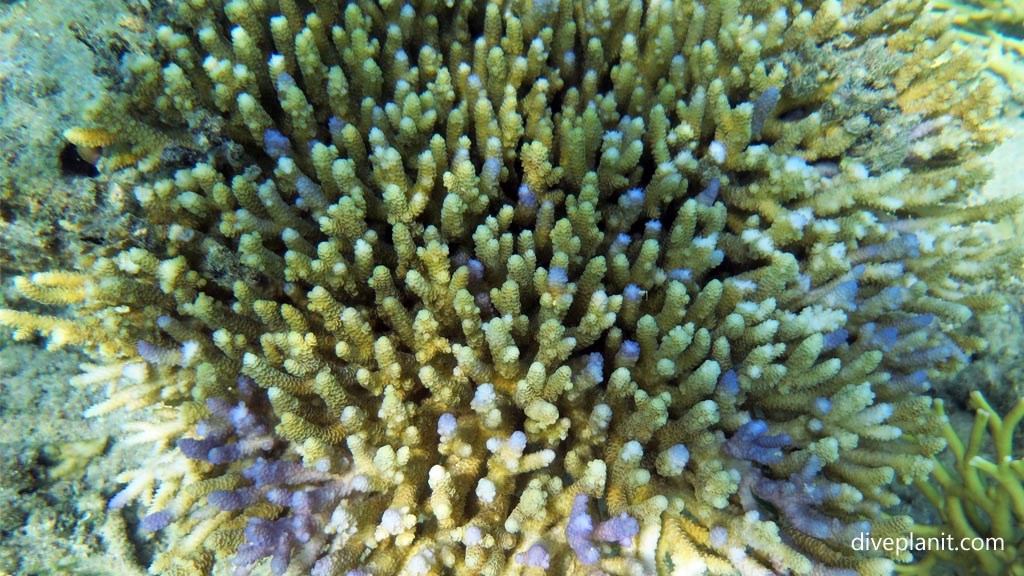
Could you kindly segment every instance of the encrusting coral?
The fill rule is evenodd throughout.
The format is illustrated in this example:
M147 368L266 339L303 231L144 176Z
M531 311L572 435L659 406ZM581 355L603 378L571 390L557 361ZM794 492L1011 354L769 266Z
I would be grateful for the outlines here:
M144 505L143 529L167 535L151 572L200 575L227 561L242 575L268 557L271 571L319 574L886 574L903 558L856 553L850 543L857 534L900 535L913 521L884 511L899 501L889 486L926 478L945 443L928 391L930 375L957 370L983 342L958 331L974 312L999 309L992 286L1019 262L1016 247L987 241L988 223L1018 208L1017 200L981 202L974 192L989 174L981 155L997 138L995 85L923 2L571 2L330 2L323 0L186 0L175 23L158 31L163 57L130 57L128 90L90 109L96 124L69 135L105 137L117 159L145 158L155 177L120 171L146 229L135 248L95 252L84 273L48 272L17 280L20 292L39 302L75 306L76 320L0 310L0 324L94 350L103 361L78 378L81 384L112 382L110 398L89 412L148 407L154 413L129 441L168 443L158 465L128 472L110 506ZM176 171L149 161L183 138L204 160Z

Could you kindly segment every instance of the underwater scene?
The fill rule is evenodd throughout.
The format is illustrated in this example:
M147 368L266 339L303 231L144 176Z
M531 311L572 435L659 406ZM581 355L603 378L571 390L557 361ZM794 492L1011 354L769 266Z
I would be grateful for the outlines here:
M1024 0L478 0L6 0L0 11L0 575L349 576L1024 575Z

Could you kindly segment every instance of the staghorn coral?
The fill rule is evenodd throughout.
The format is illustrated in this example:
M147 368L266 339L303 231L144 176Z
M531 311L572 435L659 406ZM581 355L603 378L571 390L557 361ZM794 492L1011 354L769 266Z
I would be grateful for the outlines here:
M899 534L912 520L883 514L899 500L889 485L925 479L945 441L927 392L929 375L957 370L983 342L958 331L974 312L999 308L990 286L1019 260L1016 247L987 241L988 223L1018 208L1016 199L984 202L973 193L989 173L981 155L998 137L994 84L920 1L780 3L759 7L734 1L670 2L349 3L284 0L188 1L157 37L165 54L130 58L130 92L109 97L96 123L70 136L98 135L150 160L173 138L152 125L185 127L209 157L160 180L123 170L147 231L130 250L98 248L84 273L43 273L17 281L23 295L43 303L75 305L77 320L0 310L0 323L95 351L102 359L79 382L112 384L111 398L90 412L160 405L174 410L130 439L168 444L159 466L126 472L111 506L145 505L143 528L164 533L169 542L149 570L166 574L205 574L230 557L240 575L267 557L273 573L360 574L713 573L886 574L898 560L851 551L851 533Z
M951 0L943 0L936 3L936 8L941 11L951 11L954 15L954 23L959 27L977 34L987 34L992 30L1010 37L1024 37L1024 8L1015 2L1003 0L969 0L965 1Z
M1005 0L975 0L963 1L941 0L934 4L937 9L952 14L953 21L962 37L968 41L977 41L984 49L985 67L1003 79L1017 101L1024 99L1021 86L1024 81L1024 65L1020 62L1024 54L1024 6L1020 2Z

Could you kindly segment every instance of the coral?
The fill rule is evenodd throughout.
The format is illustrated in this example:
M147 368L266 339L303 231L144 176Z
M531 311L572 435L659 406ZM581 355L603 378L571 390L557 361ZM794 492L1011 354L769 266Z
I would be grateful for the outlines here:
M940 0L934 4L938 10L948 12L963 38L968 41L977 41L984 49L986 68L1001 77L1012 92L1017 101L1024 99L1024 91L1020 88L1024 80L1024 64L1021 60L1024 55L1024 7L1018 2L1006 0L974 0L964 1Z
M939 512L941 523L934 525L914 525L913 533L921 538L944 538L949 535L955 548L928 549L918 563L901 572L920 574L930 574L942 567L954 567L960 573L995 575L1024 574L1020 554L1024 539L1024 467L1019 450L1014 451L1014 438L1019 435L1024 414L1024 397L1020 399L1002 419L978 391L971 394L971 405L977 412L968 436L961 438L947 422L942 430L949 444L953 462L938 462L930 482L919 482L917 486ZM945 418L943 402L937 401L933 411Z
M905 556L856 553L849 538L859 530L893 534L911 520L884 512L899 501L890 485L924 480L945 443L928 391L931 376L957 371L984 342L959 330L974 313L1000 309L992 287L1020 264L1017 245L987 241L990 224L1020 207L1016 198L985 201L974 192L990 173L981 155L998 139L996 85L922 2L665 2L349 3L256 0L188 1L157 35L163 54L128 58L126 92L104 96L89 125L69 136L140 157L149 175L107 163L108 177L131 187L132 210L145 225L133 247L99 246L77 273L49 272L17 280L19 292L40 303L74 306L74 320L5 309L0 318L20 338L43 332L54 345L85 346L101 358L78 382L110 385L110 398L89 412L148 408L154 415L129 440L167 445L157 466L125 472L110 507L144 506L143 529L160 532L169 542L149 569L166 574L202 574L230 558L240 575L268 557L272 573L346 574L695 573L886 574ZM177 131L206 156L196 163L166 158Z
M96 439L65 443L57 447L59 454L60 463L49 470L50 478L80 477L84 472L91 459L98 457L104 452L107 444L107 438Z
M969 0L965 1L943 0L936 3L936 8L941 11L949 11L953 13L953 21L958 26L982 34L992 30L1000 31L1006 35L1019 38L1024 37L1024 8L1018 3L1005 0Z
M113 202L105 203L98 200L115 194L97 179L73 177L82 171L95 170L91 165L67 161L78 157L60 136L62 129L81 121L78 114L82 104L111 84L106 75L117 70L121 53L145 49L143 38L135 24L149 13L148 2L114 0L102 3L77 3L40 5L12 3L0 4L0 49L5 54L0 65L0 90L4 95L0 127L0 159L5 167L0 174L0 273L7 279L15 275L52 268L69 269L76 265L77 257L95 248L97 243L111 242L120 230L117 220L126 213Z

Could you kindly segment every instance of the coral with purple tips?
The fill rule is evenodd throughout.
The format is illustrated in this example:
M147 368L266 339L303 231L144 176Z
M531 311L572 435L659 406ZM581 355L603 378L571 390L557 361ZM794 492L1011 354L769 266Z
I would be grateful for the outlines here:
M845 539L856 529L906 526L892 483L925 480L944 441L927 392L929 379L958 370L984 342L964 332L974 314L1000 309L989 287L1019 269L1017 246L992 241L991 221L1016 213L1020 201L975 194L987 174L980 155L995 142L996 89L974 52L950 45L945 23L919 1L778 0L768 5L721 0L642 2L413 0L405 1L179 0L175 17L155 31L156 48L126 53L124 92L88 107L92 126L68 137L139 165L128 171L103 166L132 226L84 254L79 271L42 273L14 281L17 291L42 303L75 306L72 318L2 309L0 324L89 349L101 358L82 379L110 391L88 414L153 407L139 433L157 446L160 466L126 472L109 505L160 534L151 572L207 576L218 571L422 576L490 574L835 573L890 574L901 557L888 551L855 551Z

